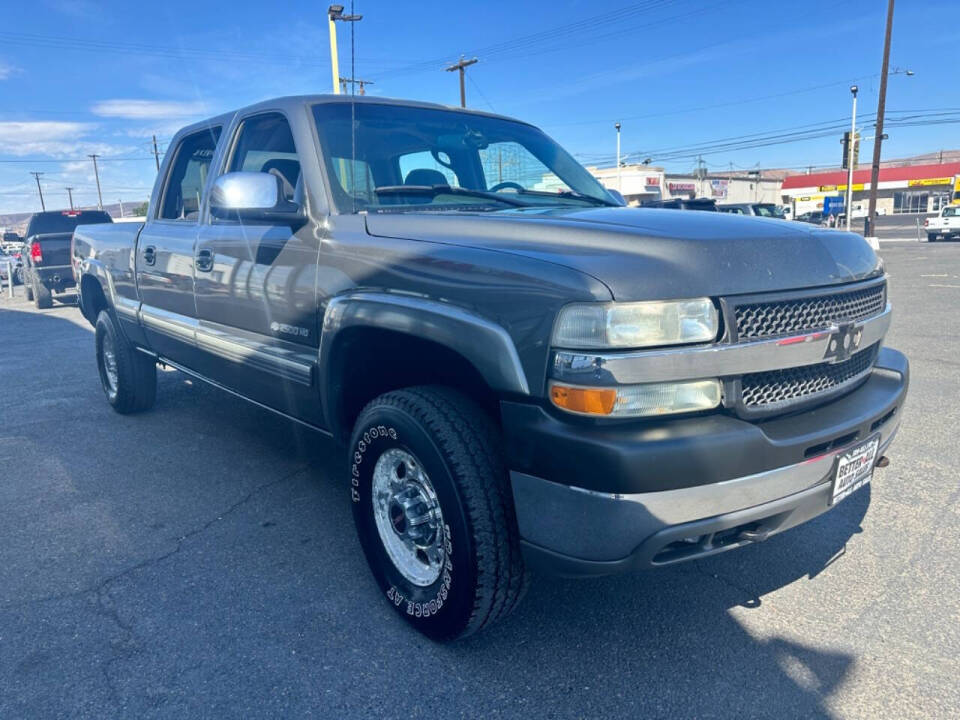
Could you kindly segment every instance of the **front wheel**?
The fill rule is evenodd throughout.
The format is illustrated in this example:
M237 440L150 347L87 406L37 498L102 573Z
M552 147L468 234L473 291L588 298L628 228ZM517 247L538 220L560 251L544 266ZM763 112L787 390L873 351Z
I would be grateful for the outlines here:
M372 572L382 592L398 613L419 631L435 640L452 640L470 635L508 615L521 598L527 584L507 471L503 461L498 434L491 420L467 398L449 388L426 386L390 392L373 400L360 414L352 435L350 456L352 509L359 538Z
M102 385L109 403L118 413L125 414L146 410L153 406L156 396L156 361L150 356L137 351L124 337L115 319L106 309L98 314L95 336L97 364Z

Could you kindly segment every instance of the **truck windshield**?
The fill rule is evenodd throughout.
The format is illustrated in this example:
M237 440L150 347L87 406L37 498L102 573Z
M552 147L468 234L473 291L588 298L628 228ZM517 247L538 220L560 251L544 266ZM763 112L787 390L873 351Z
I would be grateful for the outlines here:
M486 210L555 205L618 205L601 185L574 159L540 130L522 123L501 118L451 110L363 102L354 103L320 103L313 108L325 166L338 208L344 212L393 212L405 210L453 211L458 210ZM351 137L351 118L356 130Z
M63 211L61 212L44 212L33 215L29 223L26 233L26 237L43 234L72 232L79 225L86 224L111 223L113 219L104 211Z

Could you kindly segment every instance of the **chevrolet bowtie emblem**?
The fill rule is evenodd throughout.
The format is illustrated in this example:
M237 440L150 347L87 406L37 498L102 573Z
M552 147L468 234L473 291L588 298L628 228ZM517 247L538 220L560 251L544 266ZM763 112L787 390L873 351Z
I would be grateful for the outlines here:
M836 363L846 361L859 349L863 333L862 327L856 327L854 323L840 323L835 331L831 333L824 359L829 362Z

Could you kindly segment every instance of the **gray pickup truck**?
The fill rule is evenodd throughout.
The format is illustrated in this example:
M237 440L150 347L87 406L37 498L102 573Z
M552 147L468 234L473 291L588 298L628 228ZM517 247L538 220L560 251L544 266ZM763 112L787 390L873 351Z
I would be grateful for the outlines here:
M111 405L121 413L145 410L155 402L157 362L173 367L332 437L344 450L344 487L351 499L360 543L386 600L415 627L434 639L453 639L475 632L509 613L523 594L530 568L567 576L603 575L691 560L759 541L819 515L869 481L898 428L908 383L908 360L882 343L891 319L883 264L860 236L759 218L623 207L572 158L536 127L504 117L420 103L338 95L275 99L193 125L175 135L153 191L146 224L80 226L72 247L83 315L94 325L100 381Z

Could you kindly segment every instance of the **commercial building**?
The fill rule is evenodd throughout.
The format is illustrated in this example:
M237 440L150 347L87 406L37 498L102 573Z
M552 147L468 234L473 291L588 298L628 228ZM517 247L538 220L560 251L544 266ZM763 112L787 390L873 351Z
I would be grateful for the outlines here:
M877 208L878 214L919 214L936 212L953 199L955 193L959 190L960 162L941 163L881 168L879 174ZM796 214L823 209L825 197L843 197L847 189L848 174L846 170L792 175L785 178L782 185L782 202L793 207ZM870 188L870 168L854 170L852 189L852 201L854 216L866 213Z
M639 205L652 200L697 197L713 198L718 203L781 203L781 178L776 175L765 177L762 172L685 174L665 173L663 169L640 164L622 166L618 177L617 167L604 168L588 167L588 171L606 187L619 190L630 205Z

